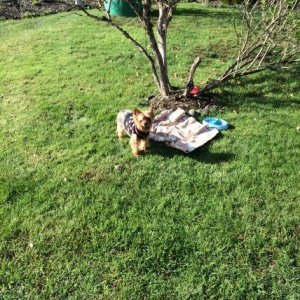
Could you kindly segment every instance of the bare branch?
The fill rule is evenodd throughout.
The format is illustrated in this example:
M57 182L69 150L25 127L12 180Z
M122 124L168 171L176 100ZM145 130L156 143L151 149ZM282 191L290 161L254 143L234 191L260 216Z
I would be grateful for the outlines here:
M126 0L126 1L130 6L137 16L142 24L144 24L144 20L143 15L141 12L141 10L139 6L137 6L137 2L133 0Z
M168 77L167 69L164 63L164 58L163 58L158 46L153 30L153 25L151 21L151 0L144 0L143 5L143 14L144 22L146 33L148 36L151 48L155 56L159 72L160 84L160 91L163 96L167 96L170 92L170 85ZM165 43L166 41L166 36L165 38Z
M187 85L185 86L189 86L188 85L193 79L194 74L201 61L201 58L198 56L197 56L194 61L192 65L191 66L188 77L187 81ZM188 92L188 87L186 87L184 91L183 96L186 96Z
M299 53L299 43L295 35L295 31L296 25L292 23L296 8L299 6L299 0L295 0L290 6L285 0L275 0L257 1L252 7L250 0L245 0L244 4L243 21L246 28L246 32L239 35L235 28L240 45L240 49L235 60L223 74L220 78L205 86L202 91L208 90L216 87L222 83L231 79L248 75L260 72L266 69L272 69L284 67L288 63L298 62L297 56ZM263 4L258 11L258 3Z
M112 20L109 13L108 12L108 17L101 17L94 15L90 13L85 9L84 8L80 8L87 16L97 21L104 22L114 27L120 32L136 46L145 56L150 64L154 78L155 81L159 89L160 87L160 83L156 68L154 59L153 58L141 44L136 40L126 31L116 23L112 21Z

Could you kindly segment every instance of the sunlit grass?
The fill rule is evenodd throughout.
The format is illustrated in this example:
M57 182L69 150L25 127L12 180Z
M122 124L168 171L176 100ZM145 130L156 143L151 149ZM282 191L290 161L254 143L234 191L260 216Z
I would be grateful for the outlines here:
M38 18L0 22L0 221L0 299L63 299L221 299L297 299L299 292L299 132L295 129L299 123L299 73L297 69L280 73L267 73L230 83L219 91L226 108L220 116L232 124L232 128L211 143L189 155L185 155L163 145L152 143L148 154L138 159L132 156L127 140L120 142L115 138L115 115L121 109L134 107L147 96L156 91L149 67L142 55L125 39L109 26L98 24L78 13L73 12ZM228 9L208 9L196 4L181 4L170 28L169 52L170 72L174 84L183 85L185 77L196 54L201 53L202 62L194 80L200 84L218 75L234 55L236 43L231 21L238 12ZM135 20L121 18L120 23L143 43L146 39L143 30L135 28Z

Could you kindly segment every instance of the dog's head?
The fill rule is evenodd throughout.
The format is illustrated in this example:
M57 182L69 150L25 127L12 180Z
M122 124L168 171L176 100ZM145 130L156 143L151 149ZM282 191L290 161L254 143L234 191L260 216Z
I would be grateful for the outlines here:
M136 125L139 130L145 132L149 132L151 128L152 122L154 115L153 111L151 109L147 111L141 111L137 109L134 109L133 113L133 117L135 125Z

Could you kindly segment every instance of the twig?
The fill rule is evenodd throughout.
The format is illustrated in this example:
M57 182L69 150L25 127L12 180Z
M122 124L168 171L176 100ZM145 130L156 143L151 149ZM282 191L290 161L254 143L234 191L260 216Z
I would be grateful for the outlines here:
M116 28L118 30L128 39L144 54L150 64L154 78L155 81L158 87L160 87L159 79L156 68L154 59L153 58L141 44L136 40L126 31L111 19L104 17L100 17L89 13L86 9L82 8L80 8L85 14L96 21L105 22Z
M285 0L267 0L262 10L262 19L256 23L254 14L256 6L259 1L256 2L251 9L249 0L246 0L244 10L243 19L247 29L243 36L239 36L235 27L235 31L240 42L241 47L235 60L225 71L220 78L206 85L201 91L205 91L212 89L225 82L234 78L250 75L268 69L272 69L281 68L288 63L297 62L296 56L299 52L299 44L293 32L296 25L289 22L291 16L298 6L299 0L295 0L290 6ZM291 52L291 56L286 54Z
M188 87L188 84L188 83L192 81L194 74L201 61L201 60L200 56L197 56L194 61L192 65L191 66L188 77L187 84ZM184 91L183 96L186 96L188 92L188 88L187 86L186 88Z

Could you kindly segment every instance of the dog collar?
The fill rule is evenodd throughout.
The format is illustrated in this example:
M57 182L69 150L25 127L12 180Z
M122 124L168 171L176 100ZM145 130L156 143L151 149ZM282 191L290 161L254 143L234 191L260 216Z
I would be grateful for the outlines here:
M136 125L135 126L134 121L133 118L130 122L130 133L132 134L136 134L139 138L143 139L147 137L149 134L149 132L145 132L138 129Z

